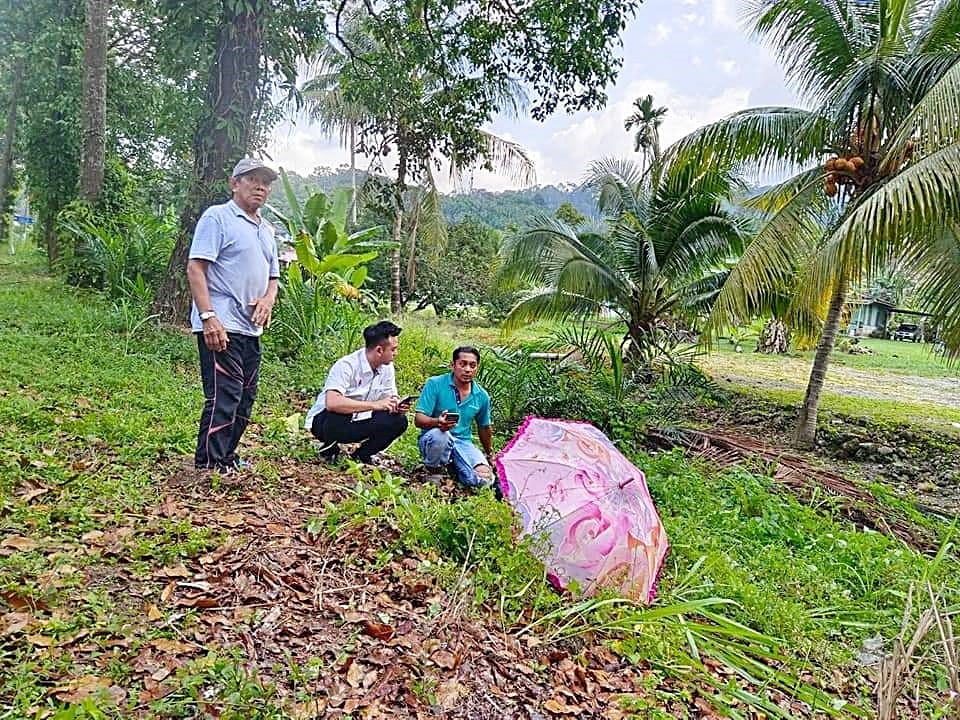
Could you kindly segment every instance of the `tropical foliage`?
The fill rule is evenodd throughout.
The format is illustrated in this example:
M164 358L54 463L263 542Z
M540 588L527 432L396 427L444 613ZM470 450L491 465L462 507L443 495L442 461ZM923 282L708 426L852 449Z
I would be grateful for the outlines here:
M626 119L624 125L626 130L636 129L634 137L634 152L643 152L646 163L659 163L661 156L661 150L659 136L659 128L667 112L667 107L654 107L653 96L649 94L634 101L635 111Z
M503 283L528 283L534 287L511 311L505 323L510 329L530 320L549 318L594 318L608 312L617 315L627 327L627 336L636 350L645 345L658 326L698 315L708 306L725 277L725 265L742 251L747 223L725 203L740 184L729 169L703 171L694 163L676 162L665 168L657 166L646 172L630 161L605 160L592 165L589 183L597 193L597 209L603 223L574 229L560 220L544 215L537 217L529 228L504 245Z
M795 307L821 316L820 342L796 436L803 445L813 442L820 391L850 285L883 272L893 258L909 262L920 276L917 297L937 317L948 345L960 353L960 248L956 232L960 214L960 5L956 0L935 3L894 0L855 2L767 0L751 4L752 26L781 59L790 80L811 109L771 107L749 109L701 129L671 149L672 156L710 163L752 163L762 168L793 169L794 175L754 201L770 215L726 284L715 305L711 326L715 330L761 311L772 293L792 288Z
M382 227L375 226L353 232L348 231L348 215L352 200L351 190L344 188L335 191L330 199L322 192L315 193L301 205L295 195L286 174L282 172L281 179L291 211L288 218L273 208L273 213L281 219L292 239L296 260L290 263L282 280L277 322L281 336L275 343L282 356L295 355L309 348L324 334L334 329L342 329L344 319L362 317L362 287L368 275L367 265L383 251L395 249L393 243L382 238Z

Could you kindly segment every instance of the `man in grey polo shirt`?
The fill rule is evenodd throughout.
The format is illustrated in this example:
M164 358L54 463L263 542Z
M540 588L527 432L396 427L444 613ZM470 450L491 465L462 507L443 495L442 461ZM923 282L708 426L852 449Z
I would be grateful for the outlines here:
M261 356L260 335L270 323L278 289L279 267L273 227L261 217L260 209L265 203L277 173L256 159L244 158L237 163L229 180L233 198L226 203L209 207L198 221L189 254L187 277L193 298L191 326L197 336L205 401L201 417L194 465L199 469L229 470L241 466L235 450L249 421L257 390Z

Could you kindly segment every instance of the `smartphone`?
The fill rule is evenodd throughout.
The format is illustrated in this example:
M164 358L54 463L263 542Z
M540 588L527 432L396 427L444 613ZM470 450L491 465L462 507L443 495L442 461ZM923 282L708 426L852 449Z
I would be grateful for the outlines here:
M461 415L457 412L451 412L447 411L445 418L447 422L458 423Z
M406 406L410 406L418 399L419 395L410 395L403 398L399 401L398 405L402 407Z

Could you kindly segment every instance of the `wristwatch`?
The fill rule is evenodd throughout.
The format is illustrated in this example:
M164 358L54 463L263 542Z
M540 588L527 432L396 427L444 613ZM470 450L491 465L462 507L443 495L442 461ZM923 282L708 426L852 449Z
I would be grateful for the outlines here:
M216 313L212 310L199 313L199 318L203 321L216 317Z

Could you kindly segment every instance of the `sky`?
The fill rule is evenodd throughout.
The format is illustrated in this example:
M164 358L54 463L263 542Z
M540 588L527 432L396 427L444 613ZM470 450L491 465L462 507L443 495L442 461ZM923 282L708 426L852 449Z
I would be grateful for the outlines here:
M591 161L604 157L633 157L633 135L624 130L624 119L632 113L634 99L652 93L656 105L669 108L659 132L663 148L696 128L745 108L762 105L796 105L799 101L784 84L783 73L772 53L743 28L740 0L645 0L622 36L624 62L615 84L607 88L608 101L604 109L566 114L560 111L541 123L530 118L498 117L487 129L524 147L535 164L537 185L581 182ZM349 161L348 152L305 122L280 125L267 152L276 164L305 176L318 166L336 167ZM495 190L518 189L519 185L508 177L478 170L456 183L439 177L443 191ZM357 165L365 169L366 163L360 158Z

